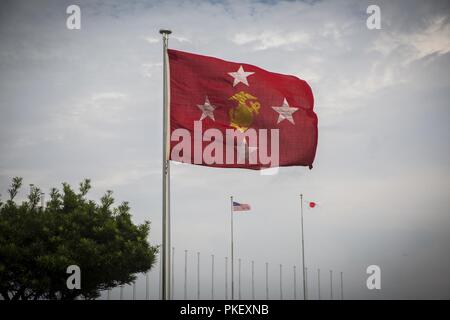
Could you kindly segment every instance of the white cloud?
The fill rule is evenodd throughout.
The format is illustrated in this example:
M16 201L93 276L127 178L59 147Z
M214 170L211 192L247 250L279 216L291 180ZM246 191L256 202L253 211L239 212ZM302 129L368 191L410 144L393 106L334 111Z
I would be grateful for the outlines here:
M153 44L157 43L161 40L159 38L147 36L148 37L143 37L148 43Z
M97 93L93 94L91 100L95 103L100 103L102 99L103 100L111 100L118 99L122 100L126 98L126 96L124 93L118 92L99 92L101 93Z
M142 66L142 74L146 77L150 78L156 73L161 73L162 67L162 63L160 62L153 63L151 62L149 63L143 63Z
M171 39L173 39L181 43L185 43L184 42L190 43L192 41L187 37L177 35L173 35L172 37L171 35Z
M304 45L310 42L310 37L307 33L301 32L293 32L284 34L280 32L277 33L268 31L261 33L239 33L234 36L232 40L235 44L240 45L247 45L251 44L254 50L264 50L274 48L282 47L286 47L291 48L296 45Z
M385 56L393 54L398 54L399 49L404 56L401 63L405 65L432 54L436 54L441 55L450 52L450 24L446 16L437 16L432 18L431 18L426 27L422 30L411 33L397 31L389 32L389 30L381 33L380 36L369 50L373 50L378 52Z

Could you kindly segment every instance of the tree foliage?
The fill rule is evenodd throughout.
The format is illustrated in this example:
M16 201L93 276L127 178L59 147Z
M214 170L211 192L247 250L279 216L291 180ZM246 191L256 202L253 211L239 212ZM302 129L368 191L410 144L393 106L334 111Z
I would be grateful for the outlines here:
M147 240L150 229L149 221L137 226L132 222L128 203L124 202L113 208L114 200L111 190L107 192L98 203L85 198L91 187L88 178L80 184L78 191L73 190L67 183L63 183L62 191L55 188L51 189L50 198L44 207L39 206L41 193L35 186L30 191L27 200L17 204L15 199L22 184L22 179L17 177L12 180L11 186L8 191L9 197L5 202L0 201L0 295L5 299L73 299L79 296L89 299L98 297L100 291L124 284L128 284L135 280L137 273L146 272L153 266L158 248L149 244ZM69 265L78 265L81 270L81 289L67 289L66 281L69 276L66 272Z

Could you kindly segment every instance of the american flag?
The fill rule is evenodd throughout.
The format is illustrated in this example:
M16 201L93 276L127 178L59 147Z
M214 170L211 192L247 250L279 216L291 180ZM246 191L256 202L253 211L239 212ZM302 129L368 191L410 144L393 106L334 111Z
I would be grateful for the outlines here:
M246 204L243 204L236 202L233 201L233 211L247 211L251 210L250 205Z
M315 201L308 201L310 200L306 201L307 207L307 208L312 209L317 207L318 205L319 207L319 203Z

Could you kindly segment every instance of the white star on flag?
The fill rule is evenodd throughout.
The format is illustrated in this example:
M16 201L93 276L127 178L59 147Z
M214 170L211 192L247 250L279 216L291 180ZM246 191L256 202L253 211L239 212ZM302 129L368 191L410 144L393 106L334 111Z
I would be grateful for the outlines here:
M229 72L228 74L232 77L234 78L233 87L237 85L237 84L241 82L248 86L249 86L248 82L247 77L255 73L253 72L245 72L242 66L242 64L236 72Z
M197 105L198 107L202 112L202 113L201 117L199 121L201 121L205 118L208 117L215 121L214 115L213 112L215 110L216 106L212 105L209 100L208 96L206 96L205 103L202 105Z
M278 124L282 121L286 119L292 123L293 124L295 124L293 118L292 114L298 110L298 108L292 107L290 107L285 97L283 103L281 107L276 107L274 106L272 107L279 115L277 123Z

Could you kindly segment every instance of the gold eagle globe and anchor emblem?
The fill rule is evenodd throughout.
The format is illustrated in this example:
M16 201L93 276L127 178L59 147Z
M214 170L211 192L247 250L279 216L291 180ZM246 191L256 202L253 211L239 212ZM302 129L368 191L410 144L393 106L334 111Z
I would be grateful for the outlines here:
M229 100L233 100L237 102L237 106L229 110L230 126L242 132L244 132L250 127L253 122L254 116L259 114L260 104L257 97L243 91L240 91L229 98Z

